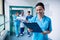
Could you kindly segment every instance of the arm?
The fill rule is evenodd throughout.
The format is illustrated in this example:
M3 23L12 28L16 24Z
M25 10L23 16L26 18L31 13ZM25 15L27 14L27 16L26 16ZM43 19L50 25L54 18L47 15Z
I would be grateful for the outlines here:
M45 31L41 33L45 34L49 34L51 32L49 31Z
M28 28L28 31L30 32L34 31L32 29Z
M49 24L47 29L48 30L41 33L45 34L49 34L52 30L51 19L49 20Z

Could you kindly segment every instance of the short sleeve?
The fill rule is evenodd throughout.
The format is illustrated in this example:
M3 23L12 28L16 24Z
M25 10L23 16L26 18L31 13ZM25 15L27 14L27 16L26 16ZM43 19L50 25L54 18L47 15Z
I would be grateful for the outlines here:
M52 29L52 26L51 19L49 19L49 22L48 29L51 33Z

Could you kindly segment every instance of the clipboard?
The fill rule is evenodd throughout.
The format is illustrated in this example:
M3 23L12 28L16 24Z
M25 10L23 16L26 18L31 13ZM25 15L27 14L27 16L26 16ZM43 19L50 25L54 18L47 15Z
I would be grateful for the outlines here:
M24 23L26 27L32 29L33 31L31 32L42 32L42 30L37 23Z

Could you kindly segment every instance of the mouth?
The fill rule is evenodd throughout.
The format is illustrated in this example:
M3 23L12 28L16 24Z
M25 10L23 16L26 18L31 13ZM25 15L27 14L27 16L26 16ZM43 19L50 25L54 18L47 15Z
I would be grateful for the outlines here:
M39 12L39 14L42 14L42 12Z

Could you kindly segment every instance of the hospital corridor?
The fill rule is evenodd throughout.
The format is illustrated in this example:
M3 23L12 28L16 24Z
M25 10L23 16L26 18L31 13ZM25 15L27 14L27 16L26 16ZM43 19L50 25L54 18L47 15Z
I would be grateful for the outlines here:
M0 0L0 40L60 40L60 30L59 32L60 28L60 0Z

